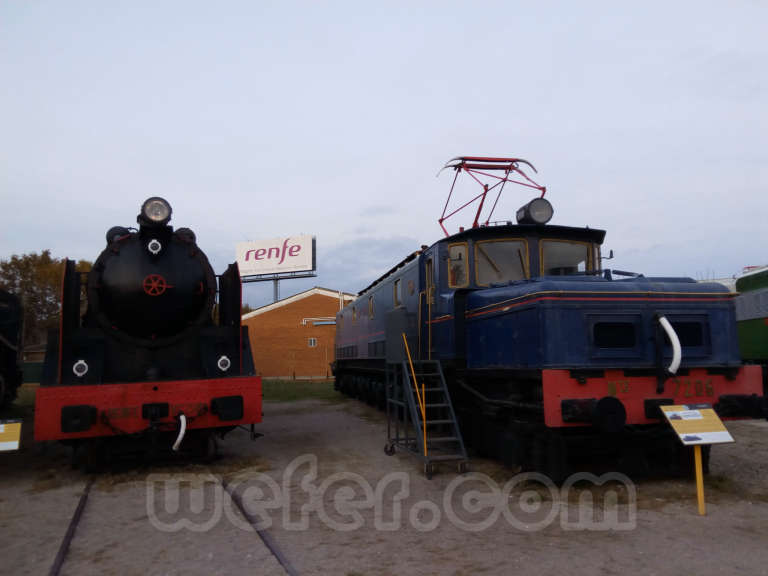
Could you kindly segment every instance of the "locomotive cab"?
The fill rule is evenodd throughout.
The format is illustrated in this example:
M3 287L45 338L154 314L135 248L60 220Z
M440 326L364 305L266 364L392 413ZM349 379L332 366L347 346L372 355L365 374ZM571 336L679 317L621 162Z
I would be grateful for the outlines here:
M443 289L479 289L504 285L546 276L556 276L597 275L601 273L600 259L600 247L606 232L600 230L584 229L559 226L505 224L468 230L442 240L424 253L424 258L431 258L440 263L436 276L445 279Z
M451 364L457 361L462 365L467 356L469 342L466 338L467 322L471 321L467 308L477 295L493 289L502 293L520 290L547 279L554 282L568 280L594 280L601 275L600 250L605 234L602 230L523 222L516 225L505 222L461 231L438 242L421 253L423 282L429 295L417 315L428 318L418 335L420 357L440 359Z
M550 203L542 198L535 198L517 211L518 226L509 222L486 224L466 231L462 229L459 233L442 240L427 251L425 258L434 258L445 265L446 270L438 271L438 275L446 278L446 289L479 289L503 285L545 276L598 275L601 271L600 249L606 231L547 225L554 212Z

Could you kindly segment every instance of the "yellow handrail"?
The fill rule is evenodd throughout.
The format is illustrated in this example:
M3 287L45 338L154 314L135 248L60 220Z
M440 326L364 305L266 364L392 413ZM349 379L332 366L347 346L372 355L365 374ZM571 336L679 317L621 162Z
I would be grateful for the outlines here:
M418 385L407 340L405 333L402 333L405 348L409 363L414 387L416 392L422 419L423 437L423 444L424 456L427 456L426 425L425 410L424 383L421 384L422 389L420 395Z
M422 341L422 297L425 293L425 291L420 291L418 294L418 305L417 328L417 332L418 336L417 343L417 353L420 360L423 356L422 351L423 350Z
M431 360L432 334L432 302L434 295L434 286L430 286L427 291L427 311L428 317L427 321L428 331L428 360Z

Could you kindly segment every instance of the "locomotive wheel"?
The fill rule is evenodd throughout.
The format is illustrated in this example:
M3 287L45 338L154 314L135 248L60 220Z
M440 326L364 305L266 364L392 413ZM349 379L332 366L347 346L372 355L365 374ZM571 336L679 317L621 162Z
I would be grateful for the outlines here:
M503 443L501 447L501 459L504 466L513 469L519 469L524 463L524 448L525 442L521 433L516 429L508 427L504 432L503 437Z
M477 412L473 417L472 428L472 436L475 441L475 448L480 456L492 458L496 456L496 432L494 423L484 416L481 412Z
M70 465L72 470L75 470L79 468L80 464L81 441L74 441L71 446L71 454Z
M0 374L0 407L5 407L11 405L17 397L17 390L21 383L21 378L15 379L12 374L11 374L7 380L3 375Z
M106 452L106 448L103 442L99 439L87 440L84 447L85 451L84 466L85 473L95 473L99 471L105 462Z
M386 393L383 386L377 384L376 389L377 402L377 406L379 410L386 410Z
M376 390L374 382L368 379L365 382L365 399L366 403L370 406L375 407L377 403Z
M534 466L536 470L546 475L556 484L562 483L568 474L567 459L566 442L562 435L558 432L549 430L544 430L541 434L535 437L534 454Z
M214 433L206 430L201 432L194 447L195 455L204 462L207 463L213 462L218 456L218 442Z

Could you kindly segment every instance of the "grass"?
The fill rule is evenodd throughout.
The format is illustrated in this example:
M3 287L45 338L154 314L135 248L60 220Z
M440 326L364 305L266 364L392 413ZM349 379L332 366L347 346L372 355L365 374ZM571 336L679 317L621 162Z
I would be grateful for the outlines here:
M332 402L337 402L341 401L345 398L333 388L334 380L270 380L264 379L262 383L263 399L266 402L289 402L301 400L310 399Z

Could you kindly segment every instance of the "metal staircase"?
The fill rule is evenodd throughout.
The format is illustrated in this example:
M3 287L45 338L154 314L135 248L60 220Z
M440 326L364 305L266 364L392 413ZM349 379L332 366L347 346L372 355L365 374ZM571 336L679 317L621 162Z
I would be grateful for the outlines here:
M467 454L450 398L440 362L434 360L412 362L410 356L400 364L388 364L386 385L387 397L388 441L384 451L391 456L399 448L422 458L426 478L431 478L438 462L457 462L459 473L466 472L468 464Z

